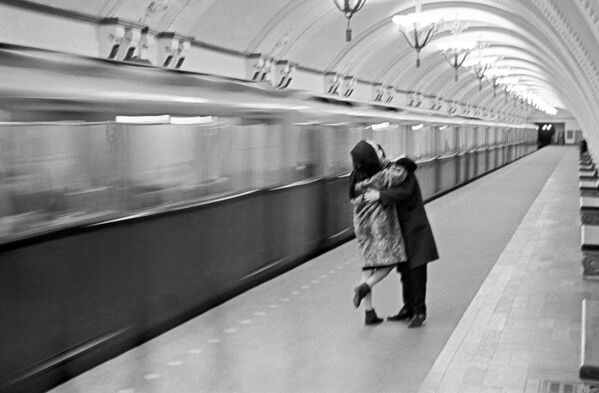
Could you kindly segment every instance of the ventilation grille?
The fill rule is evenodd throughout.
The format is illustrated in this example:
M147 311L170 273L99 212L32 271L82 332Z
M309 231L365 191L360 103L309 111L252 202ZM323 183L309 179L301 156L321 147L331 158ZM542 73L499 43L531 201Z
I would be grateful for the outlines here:
M591 385L586 383L576 382L572 382L550 381L545 380L541 382L539 393L599 393L599 384L595 385Z

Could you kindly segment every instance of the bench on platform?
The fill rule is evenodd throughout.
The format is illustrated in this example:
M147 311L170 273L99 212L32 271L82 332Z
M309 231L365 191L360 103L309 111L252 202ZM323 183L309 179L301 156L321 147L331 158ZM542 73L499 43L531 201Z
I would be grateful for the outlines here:
M580 207L581 221L583 225L599 225L599 196L580 196Z
M579 189L582 197L583 196L587 196L591 197L596 196L594 197L599 197L599 181L597 180L585 179L581 179L579 182Z
M579 377L586 382L593 384L599 383L599 301L584 299L582 302L582 323L581 346L581 363L579 371Z
M591 163L592 164L580 164L579 169L580 171L584 170L588 171L593 170L595 169L595 165Z
M581 180L584 179L597 179L597 170L593 169L594 170L580 170L579 173L579 177Z
M581 249L583 256L582 262L583 270L583 277L589 279L599 279L599 225L581 225Z
M589 179L579 180L579 188L595 188L595 189L599 188L599 181L597 180Z

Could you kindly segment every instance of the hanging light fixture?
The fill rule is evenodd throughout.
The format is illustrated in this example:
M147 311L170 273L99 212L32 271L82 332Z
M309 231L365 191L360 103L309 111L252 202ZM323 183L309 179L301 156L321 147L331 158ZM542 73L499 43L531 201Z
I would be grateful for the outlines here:
M487 71L497 64L497 62L502 58L498 56L483 56L482 50L489 45L478 41L476 44L475 50L468 60L464 63L464 66L472 68L479 83L479 91L482 90L482 80L486 75Z
M464 40L461 39L460 34L468 27L466 23L455 20L451 26L451 39L441 46L442 54L449 64L454 68L455 72L454 80L458 81L458 70L463 64L470 53L476 46L476 42Z
M491 85L493 89L493 96L496 97L496 88L500 86L499 80L502 78L507 76L512 73L511 68L492 66L486 73L487 77L491 78Z
M151 23L156 17L158 15L165 12L167 10L170 0L156 0L150 2L145 11L143 16L137 21L144 25Z
M498 86L497 81L497 76L492 76L491 79L491 83L493 90L493 97L496 97L496 90Z
M535 109L543 112L548 115L553 116L557 113L557 109L546 103L530 85L516 77L508 77L510 76L498 79L498 84L502 84L506 86L504 88L506 95L505 101L507 104L507 98L509 94L513 99L513 105L516 106L519 104L526 107L530 110Z
M505 99L505 103L509 102L508 101L508 97L510 94L511 90L511 86L519 83L519 78L514 76L503 76L498 78L496 82L497 82L498 85L503 85L504 89Z
M420 0L415 0L415 12L405 15L395 15L392 19L408 43L416 52L416 67L420 66L419 52L430 42L437 30L438 26L442 21L441 19L436 19L422 13L421 8Z
M353 15L362 9L366 1L367 0L333 0L335 4L340 11L344 13L345 17L347 18L346 39L347 42L351 41L352 37L352 33L350 25L350 21Z
M486 75L487 71L493 67L493 65L497 63L501 58L497 56L489 56L491 57L486 57L479 59L479 61L471 65L471 66L474 71L476 77L479 81L479 91L482 90L482 80Z

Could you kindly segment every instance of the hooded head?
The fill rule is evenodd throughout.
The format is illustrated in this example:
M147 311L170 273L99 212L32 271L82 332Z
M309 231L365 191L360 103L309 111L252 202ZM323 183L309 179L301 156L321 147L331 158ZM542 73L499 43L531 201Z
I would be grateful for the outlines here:
M362 140L357 143L350 153L352 158L353 166L353 170L350 177L350 198L355 198L355 184L372 176L383 169L376 151L372 144L366 141Z
M382 146L373 142L372 141L373 147L374 147L382 167L386 167L390 162L390 161L386 156L386 154Z
M370 177L381 170L382 166L373 144L361 139L351 151L351 155L353 164L354 171L359 172L362 178L366 178Z

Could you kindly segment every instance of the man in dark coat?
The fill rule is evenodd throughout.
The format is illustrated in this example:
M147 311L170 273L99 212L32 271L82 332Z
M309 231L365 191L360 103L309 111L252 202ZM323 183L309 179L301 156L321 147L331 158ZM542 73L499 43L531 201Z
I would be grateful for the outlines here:
M390 321L396 321L409 320L408 327L420 327L426 319L426 307L425 303L427 275L427 264L439 258L433 234L426 214L419 184L414 173L417 167L416 162L404 157L387 165L400 165L407 169L408 173L406 180L397 187L381 190L378 194L369 196L371 200L379 200L384 205L395 204L400 223L406 244L407 263L400 263L397 269L401 274L402 288L404 305L397 314L386 318Z

